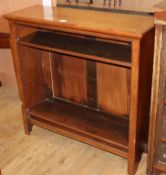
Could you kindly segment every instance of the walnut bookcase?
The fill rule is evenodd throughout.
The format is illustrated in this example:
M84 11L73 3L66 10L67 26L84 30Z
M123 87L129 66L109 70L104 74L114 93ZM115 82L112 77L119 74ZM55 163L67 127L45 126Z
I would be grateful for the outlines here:
M154 33L153 16L148 16L110 13L57 7L53 9L53 16L45 14L41 6L36 6L6 15L10 23L12 49L15 68L22 107L25 132L29 134L33 125L39 126L59 133L87 143L116 154L128 159L128 171L130 175L134 175L143 150L143 146L147 140L145 133L147 132L148 124L148 117L150 98L150 92L153 57L153 47Z
M156 27L155 38L155 49L153 69L153 73L152 94L151 100L150 121L149 138L148 151L149 149L148 156L148 166L147 171L148 175L157 175L161 174L162 175L166 174L166 1L163 1L156 5L155 20Z

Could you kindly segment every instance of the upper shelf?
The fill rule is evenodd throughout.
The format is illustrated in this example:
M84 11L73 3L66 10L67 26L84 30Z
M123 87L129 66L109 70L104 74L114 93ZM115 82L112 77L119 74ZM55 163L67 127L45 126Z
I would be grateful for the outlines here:
M93 60L98 61L104 62L126 67L131 67L131 44L127 43L115 42L110 42L106 40L102 40L90 37L82 37L78 35L70 35L66 33L53 32L43 31L38 31L26 36L17 41L21 44L32 47L53 51L64 54L72 55L74 56L81 57Z
M136 15L130 14L115 13L98 11L92 10L85 10L70 8L65 8L59 7L51 8L47 7L43 8L42 6L35 6L28 8L11 13L5 16L10 20L13 20L18 22L35 24L39 26L45 26L49 28L59 29L66 30L74 30L75 34L76 31L87 32L91 32L101 34L105 34L114 36L118 36L132 38L140 38L148 31L154 27L153 16Z

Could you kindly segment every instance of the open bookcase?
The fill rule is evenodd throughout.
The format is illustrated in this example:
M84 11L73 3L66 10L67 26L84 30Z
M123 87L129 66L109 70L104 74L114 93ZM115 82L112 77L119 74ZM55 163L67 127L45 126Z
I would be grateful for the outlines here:
M147 139L146 134L148 126L148 116L150 100L150 92L153 57L153 42L154 30L152 17L117 14L60 8L55 8L55 14L58 14L59 19L49 20L45 19L42 14L42 7L37 6L7 15L10 22L12 50L22 106L25 131L29 135L33 125L36 125L92 145L105 150L116 154L128 159L128 171L130 175L134 175ZM139 19L147 23L136 28L138 24L133 24ZM99 26L98 16L102 17L103 14L104 23ZM89 22L82 18L89 12ZM65 18L66 22L62 24L59 20ZM124 25L123 20L128 21L128 25ZM39 16L30 16L35 12ZM75 16L82 16L75 20ZM113 24L108 20L115 20Z
M43 93L47 94L43 100L29 108L28 113L30 117L30 122L33 124L45 123L44 127L48 127L51 125L65 134L69 134L73 137L80 137L85 139L87 143L98 144L103 146L103 149L109 150L127 158L128 146L129 114L129 101L130 85L126 84L130 81L131 63L131 44L128 42L121 42L86 36L76 35L68 33L44 30L39 30L20 38L17 42L20 52L20 58L24 58L21 63L23 70L22 75L24 78L24 86L28 88L29 84L32 90L36 88L42 89ZM25 91L25 98L27 95L27 102L34 97L34 94L30 94ZM112 87L111 77L112 77L112 81L119 80L119 82L115 83L116 87ZM49 64L50 69L46 71L45 63ZM106 100L111 100L111 104L106 104ZM115 98L115 94L117 99L114 101L110 99L111 97ZM41 60L40 55L44 55ZM32 75L28 75L31 71ZM120 99L123 95L124 99ZM47 81L49 77L50 82ZM119 108L116 107L120 104ZM110 91L111 88L113 92Z

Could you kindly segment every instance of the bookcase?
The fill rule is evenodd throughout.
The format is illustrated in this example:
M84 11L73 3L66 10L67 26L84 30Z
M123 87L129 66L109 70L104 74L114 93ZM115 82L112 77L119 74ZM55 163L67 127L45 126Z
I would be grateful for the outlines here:
M148 175L157 175L161 174L162 175L166 174L166 56L165 52L166 48L166 2L164 1L163 1L156 6L155 19L156 28L155 37L155 49L153 69L153 73L152 94L151 100L150 121L149 133L148 160L148 167L147 169Z
M143 151L147 142L147 137L149 114L153 57L154 31L153 16L144 15L112 13L89 10L74 9L58 7L53 9L53 13L45 14L42 6L35 6L5 15L10 24L12 50L23 115L24 126L26 134L30 134L33 125L39 126L86 143L113 153L128 159L128 174L133 175L136 170Z

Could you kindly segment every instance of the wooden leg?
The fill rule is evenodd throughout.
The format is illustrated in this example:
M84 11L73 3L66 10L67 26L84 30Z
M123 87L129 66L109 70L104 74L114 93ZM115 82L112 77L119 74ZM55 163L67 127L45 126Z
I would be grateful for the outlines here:
M24 126L25 134L30 135L30 133L32 130L33 125L30 123L28 117L29 119L29 117L26 112L25 108L22 104L22 110L23 120Z

